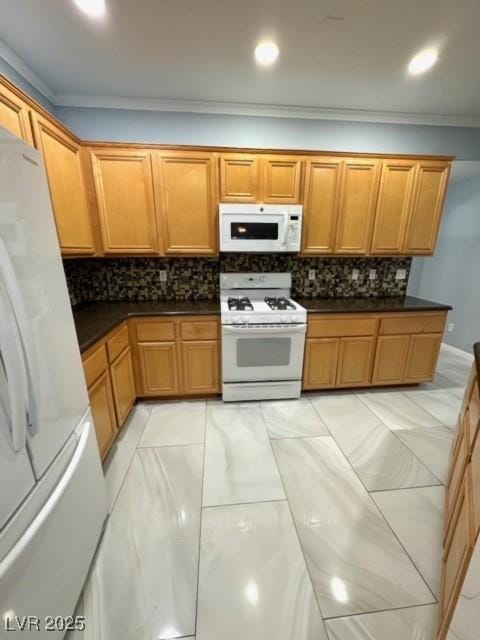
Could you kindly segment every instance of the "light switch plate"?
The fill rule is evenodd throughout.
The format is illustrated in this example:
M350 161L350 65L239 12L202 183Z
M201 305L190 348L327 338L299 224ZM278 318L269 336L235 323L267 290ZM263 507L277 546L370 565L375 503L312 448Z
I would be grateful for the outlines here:
M406 278L406 269L397 269L396 274L396 280L405 280Z
M352 280L358 280L359 278L359 273L360 273L358 269L354 269L352 270L352 274L351 276Z
M376 269L370 269L369 272L369 280L375 280L376 278Z
M454 322L452 322L448 324L448 332L453 332L454 330Z
M160 270L159 273L159 278L161 282L166 282L167 280L167 271L165 270Z
M314 281L316 277L316 273L315 269L310 269L308 273L308 277L309 281Z

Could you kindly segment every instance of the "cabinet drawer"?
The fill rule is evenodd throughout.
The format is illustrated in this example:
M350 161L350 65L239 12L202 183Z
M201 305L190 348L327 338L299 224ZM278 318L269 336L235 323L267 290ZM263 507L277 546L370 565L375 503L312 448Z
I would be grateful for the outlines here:
M153 320L151 321L141 321L136 323L136 330L135 334L138 341L141 342L170 341L175 341L175 323L172 321L165 321Z
M332 316L327 318L321 317L308 320L307 337L319 338L324 337L338 337L365 336L374 335L376 330L377 322L377 318L370 316L360 316L355 317L347 316Z
M443 332L446 318L446 314L427 315L415 314L416 315L394 316L381 318L380 323L380 329L379 333L382 335L397 334L432 333L438 333Z
M469 403L469 427L470 445L473 446L474 441L475 441L480 424L480 400L478 383L478 379L474 377Z
M466 438L465 422L463 420L454 449L450 466L450 471L448 480L445 507L445 529L446 537L448 537L452 523L452 516L456 499L460 489L469 457L467 436Z
M90 387L107 369L107 358L104 343L92 351L88 352L86 356L83 357L83 365L87 386Z
M218 339L218 321L215 319L211 319L207 320L181 321L180 327L182 340L211 340Z
M111 364L124 350L129 344L128 329L125 323L117 332L106 341L106 344L108 359Z
M474 543L472 523L472 493L470 467L468 467L452 520L452 526L448 536L443 559L442 576L442 590L440 602L440 614L442 622L441 629L443 630L449 623L459 595L471 556ZM444 637L441 632L440 637Z

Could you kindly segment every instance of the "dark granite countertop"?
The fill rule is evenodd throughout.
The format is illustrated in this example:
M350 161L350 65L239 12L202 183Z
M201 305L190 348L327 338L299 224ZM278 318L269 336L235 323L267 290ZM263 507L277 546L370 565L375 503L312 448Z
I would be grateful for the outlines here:
M74 310L74 319L81 352L85 351L127 318L136 316L173 315L211 315L220 313L220 301L199 300L186 302L164 301L138 302L96 302L82 305ZM308 313L344 313L430 311L449 310L451 306L407 296L400 298L385 298L295 299L306 308Z

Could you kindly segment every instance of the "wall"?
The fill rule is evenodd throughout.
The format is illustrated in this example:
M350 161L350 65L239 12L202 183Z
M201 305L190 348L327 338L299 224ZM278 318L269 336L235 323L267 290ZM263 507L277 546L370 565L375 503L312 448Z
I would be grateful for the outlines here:
M444 342L471 353L473 343L480 340L480 162L454 162L436 254L433 258L413 259L412 274L408 289L409 294L451 304L454 308L449 317L449 322L454 322L454 331L446 333Z
M480 159L480 128L473 128L351 122L323 120L163 112L120 109L57 107L57 115L82 139L115 141L250 147L390 153L451 155L467 160Z
M15 70L0 56L0 73L6 77L17 86L24 91L31 97L42 105L46 110L55 115L55 106L41 93L32 85L19 73Z
M259 271L264 272L292 272L292 295L297 298L340 297L379 297L404 296L408 280L395 280L396 269L406 269L408 275L410 258L387 259L383 258L300 258L294 256L275 254L264 255L252 254L224 254L219 258L167 258L91 259L64 260L64 264L72 305L93 301L144 300L172 300L219 299L219 272ZM316 281L308 281L308 269L316 269ZM352 268L360 269L359 280L351 280ZM167 270L167 282L160 282L160 270ZM375 269L377 277L374 281L368 279L369 269Z

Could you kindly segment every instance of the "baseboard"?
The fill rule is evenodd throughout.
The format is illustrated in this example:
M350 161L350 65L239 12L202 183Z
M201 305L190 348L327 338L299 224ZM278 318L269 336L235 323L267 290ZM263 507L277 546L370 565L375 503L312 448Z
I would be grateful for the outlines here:
M442 349L444 349L451 352L456 354L457 356L464 357L464 358L469 360L470 362L473 361L473 354L458 348L450 345L444 342L442 342Z

